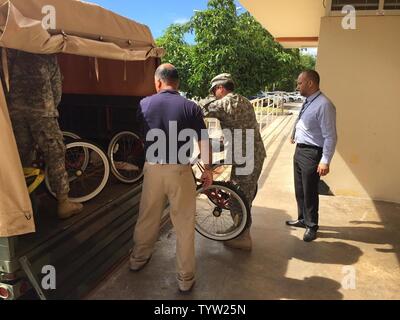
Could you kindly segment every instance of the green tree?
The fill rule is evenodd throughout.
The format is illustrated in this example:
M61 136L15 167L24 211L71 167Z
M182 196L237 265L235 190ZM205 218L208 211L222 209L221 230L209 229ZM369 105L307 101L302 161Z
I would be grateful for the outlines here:
M190 46L184 39L185 35L189 30L189 25L187 24L179 25L181 24L173 24L168 27L163 36L157 39L157 45L164 48L166 50L166 54L163 59L163 62L168 62L173 64L177 68L181 78L181 90L187 92L191 92L190 87L188 87L189 81L189 77L192 72L192 62L193 46Z
M208 9L203 11L197 12L191 20L190 25L191 29L195 36L195 44L192 59L192 73L190 77L189 84L192 89L193 94L197 96L206 96L211 79L216 75L223 72L231 73L236 80L237 76L237 64L238 64L236 43L237 33L237 20L236 7L233 0L210 0L208 3Z
M157 40L158 45L165 48L167 53L162 62L169 62L175 65L181 73L181 88L192 96L205 97L208 93L209 83L214 76L223 72L231 73L236 82L236 91L246 96L253 95L267 87L272 88L274 84L277 89L289 88L292 90L297 76L301 69L300 64L300 55L299 50L284 50L273 38L249 13L237 14L236 7L233 0L209 0L207 9L196 13L188 23L181 25L171 25L162 37ZM194 34L195 44L188 44L184 39L188 32Z
M315 70L316 62L316 58L313 56L309 54L301 54L300 57L300 62L303 70Z
M275 84L275 90L282 91L294 91L296 87L296 80L299 74L302 70L300 63L300 55L298 49L288 49L283 51L279 53L280 59L280 65L278 81Z
M246 95L252 95L264 89L269 84L273 83L279 79L281 64L279 55L282 50L281 46L275 42L273 38L248 12L239 16L237 30L238 36L236 44L237 52L237 73L236 78L241 92Z

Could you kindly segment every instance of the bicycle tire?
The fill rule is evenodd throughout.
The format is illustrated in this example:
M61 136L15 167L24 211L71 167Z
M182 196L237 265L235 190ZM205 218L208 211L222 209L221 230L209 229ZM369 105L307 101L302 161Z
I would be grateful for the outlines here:
M78 140L66 145L66 170L68 174L70 187L69 199L73 202L86 202L97 196L105 187L109 178L110 170L110 165L107 156L101 148L90 142L83 140ZM101 163L104 168L104 171L98 183L96 181L94 189L87 193L79 196L74 196L74 187L79 181L82 185L83 178L91 173L95 169L96 161L97 159L97 163ZM69 151L74 148L82 148L84 156L84 160L80 159L78 164L71 164L71 161L68 159L69 155ZM45 173L45 183L49 193L55 197L57 196L51 189L48 176L48 170L46 166ZM86 164L86 152L89 152L89 160Z
M224 241L231 240L241 235L247 226L250 216L250 208L245 196L238 186L235 185L230 182L214 181L208 189L204 190L201 185L197 187L196 204L196 219L195 228L198 233L209 239L219 241ZM231 227L226 230L226 232L220 231L217 232L216 228L211 227L207 229L203 221L211 217L213 226L217 224L222 225L224 218L229 215L233 222L233 218L232 213L229 209L229 207L221 208L221 201L219 204L216 199L210 198L210 194L206 194L204 193L210 190L219 190L225 192L225 195L220 192L220 197L222 195L226 196L226 191L237 200L240 205L241 210L240 214L240 223L235 226L233 223ZM205 199L204 195L207 197L208 201L212 203L210 209L215 206L214 210L204 214L202 211L199 199L199 195L203 195L201 201L203 204ZM224 212L219 212L219 209L224 210ZM228 198L223 200L229 200ZM216 215L216 209L218 214Z
M72 132L68 131L62 131L63 136L65 145L82 139L80 136ZM89 153L87 149L84 150L85 154L85 163L82 168L86 168L89 162Z
M132 132L128 131L124 131L115 135L110 142L108 148L107 154L110 162L111 170L112 174L121 182L128 184L132 184L140 181L143 177L143 168L145 160L144 151L144 144L136 134ZM134 144L134 148L139 150L131 150L131 153L126 153L122 156L116 153L119 151L119 141L125 137L129 137ZM135 170L128 170L118 169L116 165L121 164L126 166L130 166L135 169L138 168L138 173L132 176L130 176L127 174ZM120 161L117 161L118 156ZM125 175L122 173L126 171ZM126 149L130 148L128 146Z
M64 141L66 141L66 145L67 144L71 142L74 142L76 140L81 140L82 138L78 135L72 132L68 131L62 131L62 136L63 134ZM72 141L67 141L67 139L69 139Z

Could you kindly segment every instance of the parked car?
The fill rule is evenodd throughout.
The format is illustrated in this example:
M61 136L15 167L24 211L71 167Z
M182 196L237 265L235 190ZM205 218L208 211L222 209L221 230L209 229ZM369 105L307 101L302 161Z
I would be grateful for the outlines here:
M299 92L295 91L297 92L292 92L288 93L289 97L290 97L289 101L292 102L303 102L305 98L301 96Z
M247 98L251 101L257 99L261 99L266 97L266 94L264 92L260 92L255 95L250 96Z

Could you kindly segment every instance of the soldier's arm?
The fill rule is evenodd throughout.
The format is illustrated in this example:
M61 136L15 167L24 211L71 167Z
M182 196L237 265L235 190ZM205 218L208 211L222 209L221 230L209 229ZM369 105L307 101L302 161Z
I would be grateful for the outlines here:
M204 117L209 117L209 108L210 104L217 100L216 99L215 97L210 95L206 98L199 101L198 104L198 105L201 109Z
M221 100L216 100L209 102L206 106L201 109L203 109L203 113L205 117L214 118L221 120L225 119L229 114L231 110L231 108L229 100L225 99L219 99Z

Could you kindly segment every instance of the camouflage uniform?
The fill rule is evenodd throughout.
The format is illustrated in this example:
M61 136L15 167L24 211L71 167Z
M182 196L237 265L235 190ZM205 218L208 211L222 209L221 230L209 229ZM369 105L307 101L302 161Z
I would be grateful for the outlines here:
M226 129L231 131L233 138L234 136L233 131L236 129L242 129L242 140L243 146L242 155L246 154L246 129L254 129L254 171L249 175L236 175L236 169L245 165L240 165L233 163L231 177L231 181L237 183L239 187L246 197L249 204L250 208L257 192L257 185L262 169L264 161L266 157L266 153L259 129L259 125L256 119L254 109L249 100L239 94L229 93L223 98L218 100L212 96L199 102L199 104L203 111L205 117L210 117L217 118L220 122L222 129ZM251 215L250 220L247 226L250 227L252 222Z
M63 136L58 123L58 112L57 107L61 100L62 90L62 78L57 59L55 55L44 55L34 54L7 49L10 80L10 91L6 95L7 102L17 144L23 167L32 167L32 155L35 144L39 146L47 166L52 190L58 195L68 194L69 190L68 176L65 167L65 147L63 141Z

